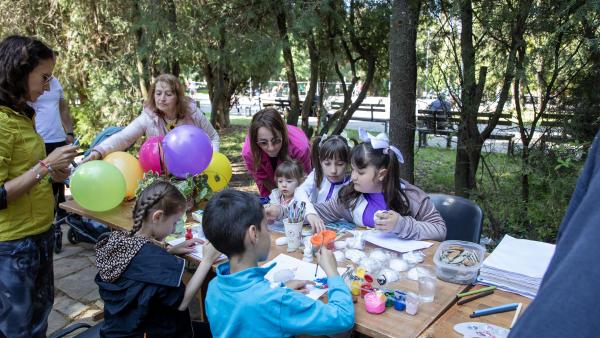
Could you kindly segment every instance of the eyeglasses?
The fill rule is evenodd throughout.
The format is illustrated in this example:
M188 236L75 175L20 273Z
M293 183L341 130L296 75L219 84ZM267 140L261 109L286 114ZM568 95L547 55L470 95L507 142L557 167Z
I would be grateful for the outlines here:
M48 84L49 84L49 82L55 77L52 75L42 74L43 84L44 86Z
M267 140L261 140L256 142L259 147L266 147L270 144L269 143L273 145L273 146L278 145L282 143L282 139L280 138L275 138L269 141Z

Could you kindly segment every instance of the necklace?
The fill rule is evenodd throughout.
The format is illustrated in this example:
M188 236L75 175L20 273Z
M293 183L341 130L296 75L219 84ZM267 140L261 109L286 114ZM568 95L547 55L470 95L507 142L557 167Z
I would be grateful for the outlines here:
M174 129L177 125L179 119L178 116L175 120L171 120L167 121L168 120L164 117L162 117L163 121L165 124L167 130L170 131Z

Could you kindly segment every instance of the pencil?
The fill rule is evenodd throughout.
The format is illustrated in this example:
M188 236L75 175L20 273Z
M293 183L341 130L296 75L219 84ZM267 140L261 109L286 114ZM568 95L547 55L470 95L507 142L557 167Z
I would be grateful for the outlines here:
M457 294L457 297L461 298L463 297L472 295L496 289L496 286L488 286L490 287L486 287L479 289L466 292L460 293Z
M511 303L503 305L478 310L473 312L470 316L470 318L474 318L493 314L505 312L512 311L518 308L518 303Z
M493 290L489 290L484 292L476 294L473 296L468 298L464 298L460 299L457 303L458 305L462 305L477 299L493 294L494 292Z
M522 303L519 303L514 316L512 322L510 326L510 329L512 329L516 322L520 314L520 312L522 308Z
M315 274L315 279L317 276L317 274L320 261L321 255L319 255L318 260L316 265ZM321 245L321 247L319 249L319 253L321 253L321 249L323 245Z

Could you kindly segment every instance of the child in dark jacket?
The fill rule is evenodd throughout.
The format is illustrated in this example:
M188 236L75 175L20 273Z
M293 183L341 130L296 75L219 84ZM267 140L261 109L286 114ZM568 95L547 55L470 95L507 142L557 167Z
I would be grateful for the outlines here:
M187 308L205 278L213 263L220 255L209 242L203 246L203 259L187 287L182 281L185 264L185 260L172 254L188 253L193 250L193 246L198 240L191 240L167 250L159 243L174 230L175 225L185 211L186 199L171 183L161 181L148 186L137 200L133 213L134 226L131 232L114 231L106 238L99 241L96 247L98 274L96 278L100 295L104 303L104 321L101 331L101 337L145 337L186 337L211 336L207 323L192 322Z

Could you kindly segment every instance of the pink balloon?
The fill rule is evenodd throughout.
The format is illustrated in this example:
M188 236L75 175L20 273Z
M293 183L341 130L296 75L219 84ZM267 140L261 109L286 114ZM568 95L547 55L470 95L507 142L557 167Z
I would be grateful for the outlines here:
M165 160L169 173L179 178L184 178L188 175L194 176L203 172L208 166L212 158L213 151L211 142L209 138L203 130L193 125L183 125L175 128L167 134L162 142Z
M162 174L161 159L161 154L159 146L160 142L162 142L165 136L152 136L145 141L141 147L139 153L139 160L140 164L144 171L144 172L153 171L158 174Z

